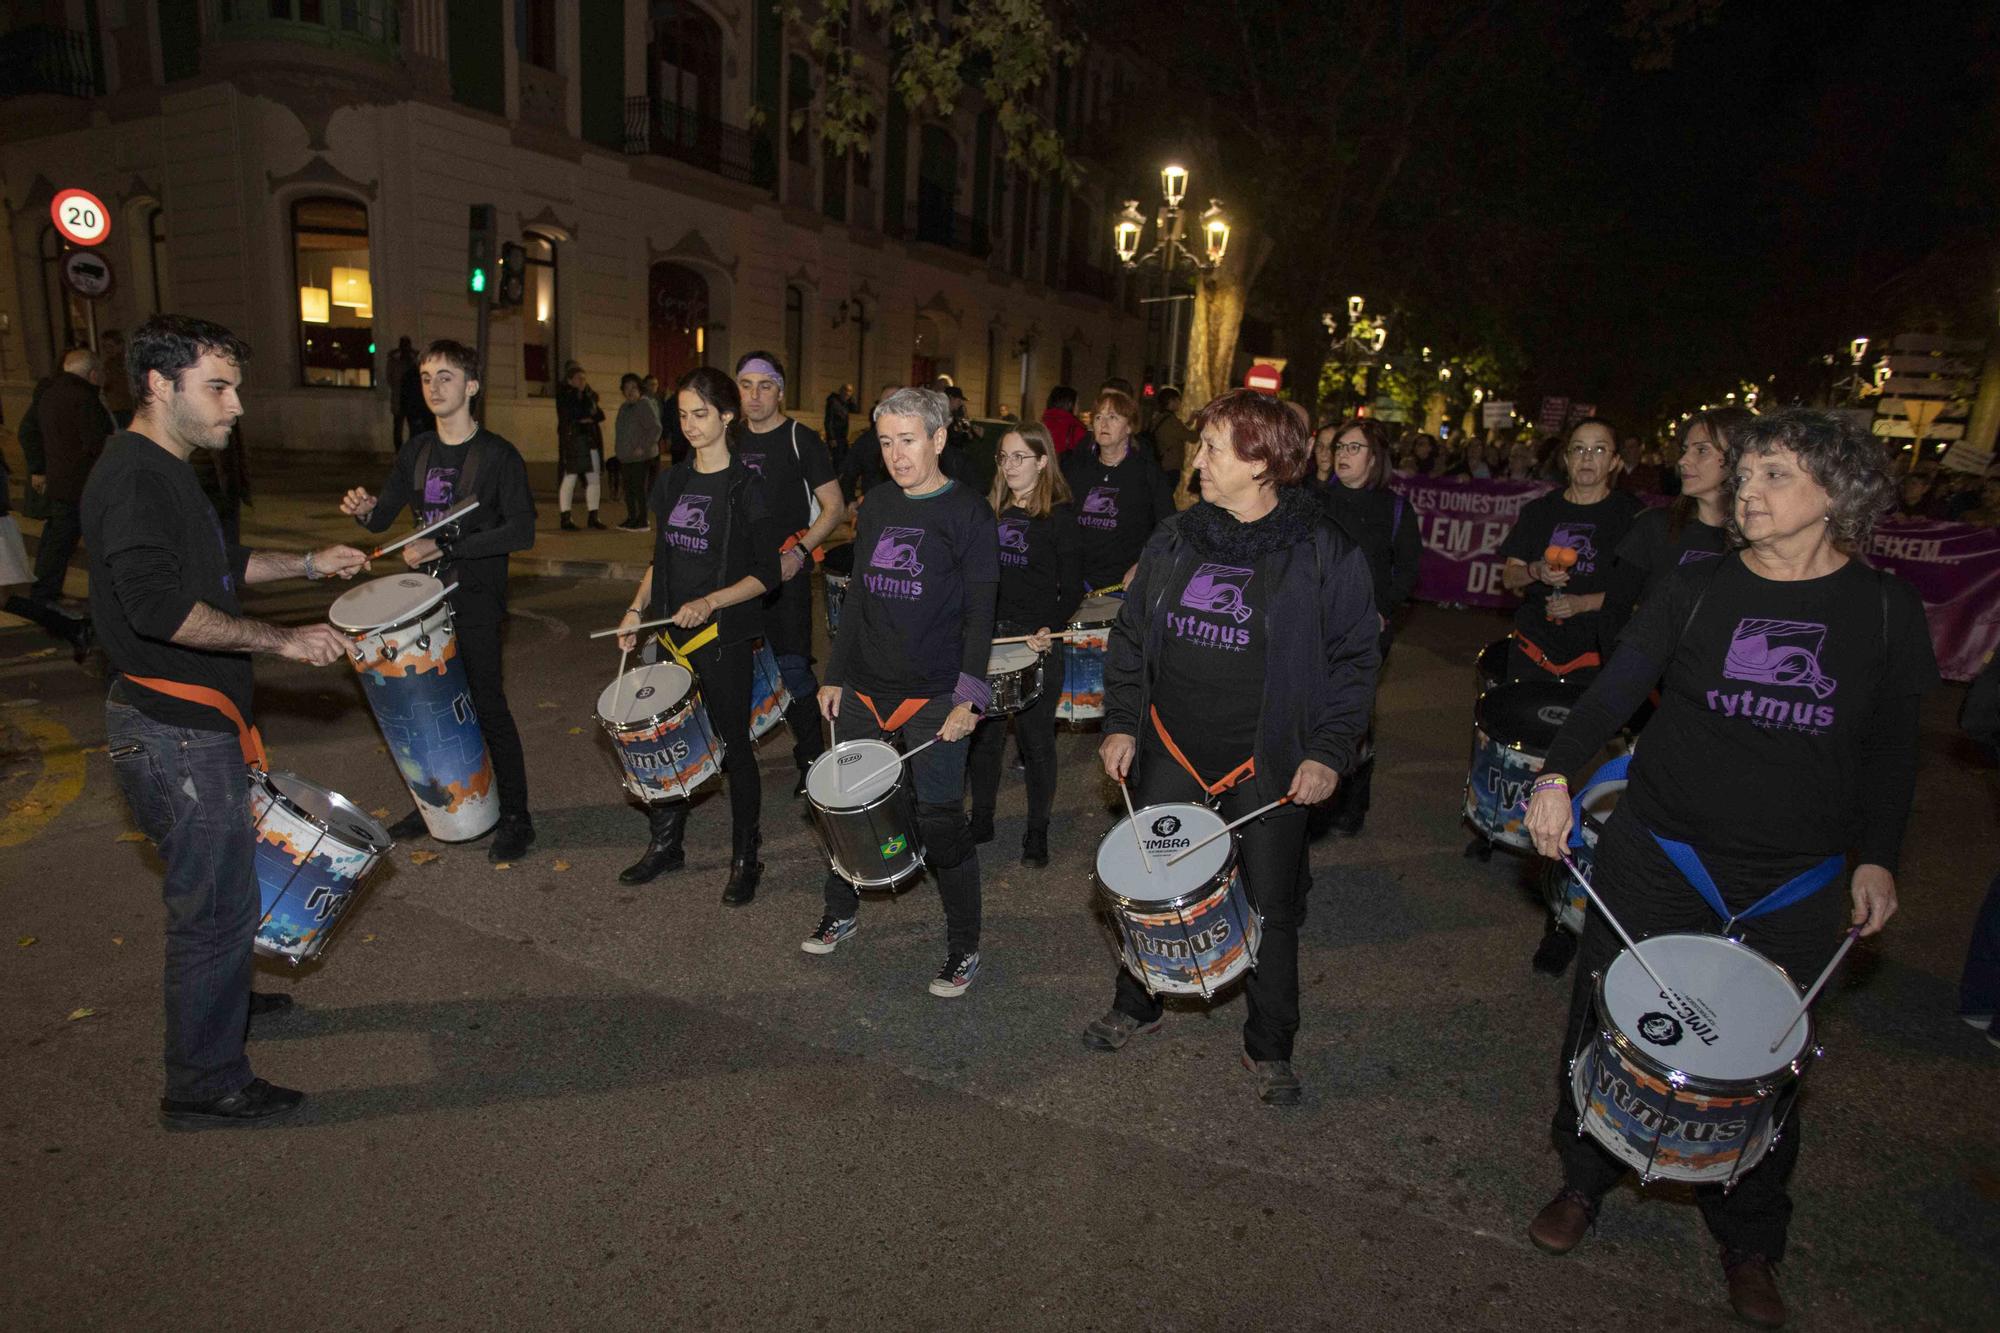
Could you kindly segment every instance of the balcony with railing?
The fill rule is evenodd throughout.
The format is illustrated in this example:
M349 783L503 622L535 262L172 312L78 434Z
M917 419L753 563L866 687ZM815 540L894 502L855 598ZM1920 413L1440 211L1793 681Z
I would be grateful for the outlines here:
M651 97L627 97L626 103L624 151L629 155L656 155L674 159L741 183L771 185L770 153L758 154L758 136L749 130L725 124L718 118Z
M44 24L32 24L0 36L0 99L37 94L89 98L102 92L84 33Z
M385 61L398 60L401 52L400 7L396 0L207 0L207 35L215 41L285 41L313 45Z

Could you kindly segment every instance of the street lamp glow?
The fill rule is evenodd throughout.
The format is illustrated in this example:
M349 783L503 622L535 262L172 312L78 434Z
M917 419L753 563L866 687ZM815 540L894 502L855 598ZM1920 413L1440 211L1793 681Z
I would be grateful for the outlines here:
M1208 261L1212 266L1220 264L1226 252L1230 233L1229 224L1223 216L1219 200L1211 199L1210 207L1201 215L1206 239L1206 250Z
M1114 247L1122 263L1130 265L1137 254L1144 221L1136 200L1126 200L1122 211L1114 225Z
M1452 369L1448 366L1440 367L1439 374L1440 381L1447 381L1451 379L1452 375Z
M1179 207L1185 197L1188 181L1188 172L1185 167L1175 164L1169 164L1161 169L1162 192L1169 207Z
M1348 299L1347 304L1349 319L1359 318L1365 307L1364 298L1360 295L1351 295Z
M1378 321L1370 336L1370 347L1373 352L1380 353L1385 345L1388 331L1386 321Z
M1870 341L1869 337L1863 336L1852 340L1850 344L1850 351L1853 364L1859 366L1866 354Z

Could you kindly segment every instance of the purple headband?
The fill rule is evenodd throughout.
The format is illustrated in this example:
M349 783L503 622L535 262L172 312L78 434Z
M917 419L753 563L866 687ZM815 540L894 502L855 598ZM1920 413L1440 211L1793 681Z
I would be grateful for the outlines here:
M761 358L752 358L744 363L738 370L738 375L761 374L774 378L782 388L784 377L777 367L769 361Z

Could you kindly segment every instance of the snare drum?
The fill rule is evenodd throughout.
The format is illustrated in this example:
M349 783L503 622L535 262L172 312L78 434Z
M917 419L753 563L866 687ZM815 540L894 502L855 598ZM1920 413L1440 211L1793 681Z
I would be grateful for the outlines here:
M991 692L991 703L985 715L989 717L1000 717L1020 712L1038 700L1044 687L1043 657L1024 643L995 644L990 651L987 679Z
M1534 850L1531 839L1523 826L1531 784L1541 769L1548 750L1577 697L1576 691L1552 684L1525 682L1505 685L1484 694L1476 704L1474 736L1463 810L1465 819L1488 840L1526 851Z
M1571 1081L1581 1127L1620 1160L1642 1173L1642 1182L1657 1178L1730 1185L1762 1158L1780 1132L1808 1063L1815 1055L1807 1014L1773 1053L1769 1047L1798 1006L1800 994L1784 970L1745 945L1721 936L1664 933L1641 942L1646 961L1677 990L1667 1000L1627 949L1595 978L1595 1032L1587 1028L1571 1061Z
M866 739L840 742L822 753L808 769L806 785L812 821L823 841L834 872L858 887L886 887L912 875L923 866L925 852L916 828L910 784L903 782L898 750L883 741Z
M820 567L823 585L829 643L837 636L853 566L853 543L847 542L825 548Z
M1122 933L1122 962L1151 993L1195 994L1207 997L1255 965L1262 920L1253 910L1243 882L1234 833L1220 837L1170 867L1167 860L1224 828L1223 818L1202 805L1171 803L1146 806L1135 813L1146 851L1144 861L1133 835L1133 818L1121 820L1100 840L1094 879Z
M627 790L647 803L689 798L701 784L720 772L724 748L709 720L691 672L677 663L665 662L628 670L601 691L595 716L617 748Z
M256 838L253 859L261 896L262 915L254 940L254 952L298 965L316 959L325 948L332 931L352 903L361 882L392 845L388 833L377 821L336 793L288 772L249 774L251 816Z
M782 721L792 701L768 641L759 640L752 654L752 683L749 733L753 741L759 740Z
M1108 647L1110 627L1117 618L1123 599L1107 595L1095 595L1085 599L1067 627L1072 634L1068 641L1062 692L1057 703L1056 716L1059 721L1080 722L1103 718L1104 712L1104 670Z
M432 836L442 841L466 841L487 833L499 819L499 807L490 759L457 652L455 630L443 583L432 577L412 572L372 580L341 595L330 608L327 620L352 638L350 653L381 731Z
M1508 658L1512 640L1511 636L1504 636L1485 647L1478 655L1475 664L1476 685L1475 702L1490 691L1506 683Z
M1594 853L1605 825L1615 810L1627 783L1619 780L1587 784L1581 792L1582 814L1578 835L1580 843L1571 847L1571 858L1586 877L1595 880ZM1588 906L1588 896L1574 875L1559 860L1547 863L1544 880L1545 898L1553 918L1558 925L1580 936Z

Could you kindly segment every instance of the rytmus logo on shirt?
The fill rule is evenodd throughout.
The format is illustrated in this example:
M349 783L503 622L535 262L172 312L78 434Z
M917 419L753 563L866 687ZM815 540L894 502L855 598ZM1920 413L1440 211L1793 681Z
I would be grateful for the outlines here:
M1570 548L1577 553L1576 572L1589 574L1594 571L1598 553L1594 539L1596 524L1571 522L1556 525L1551 535L1550 545Z
M1819 623L1748 617L1740 620L1731 637L1721 671L1722 678L1804 693L1782 695L1746 689L1739 691L1708 690L1706 698L1710 710L1748 720L1755 725L1820 733L1833 725L1835 710L1827 701L1836 692L1836 682L1822 672L1820 660L1827 634L1827 626Z
M705 553L708 548L707 535L709 531L708 510L713 497L703 494L684 494L679 498L670 515L662 534L665 542L671 547L694 553Z
M879 596L912 601L922 598L923 586L919 578L925 567L917 557L926 532L920 528L889 526L879 536L869 559L870 570L863 577L869 590Z
M430 524L445 516L453 505L458 468L433 466L429 468L423 481L419 512L415 514L421 526Z
M1110 485L1099 485L1092 487L1082 504L1078 519L1079 525L1108 530L1118 527L1118 487Z
M1029 562L1029 545L1028 522L1024 519L1002 519L997 524L999 559L1002 564L1024 568Z
M1242 626L1256 613L1247 600L1247 588L1255 569L1205 562L1198 567L1181 592L1178 604L1193 614L1167 613L1168 628L1178 638L1205 646L1242 652L1250 643L1250 631Z

